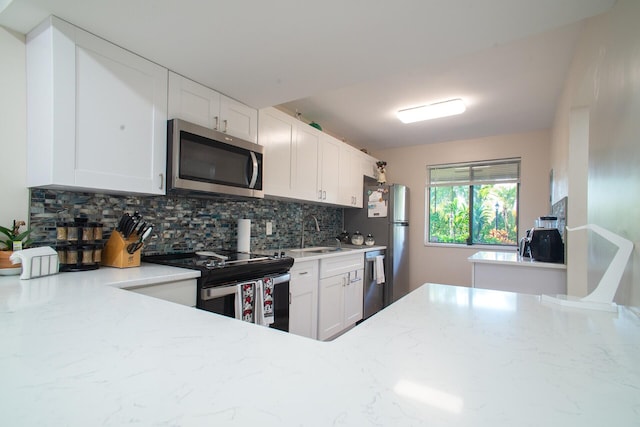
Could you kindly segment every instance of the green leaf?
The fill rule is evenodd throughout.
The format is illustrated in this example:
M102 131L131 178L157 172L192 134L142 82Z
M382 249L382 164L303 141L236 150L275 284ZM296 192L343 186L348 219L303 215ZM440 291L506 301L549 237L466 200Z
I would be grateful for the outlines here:
M1 233L5 234L10 240L13 236L13 234L12 230L4 227L0 226L0 233Z

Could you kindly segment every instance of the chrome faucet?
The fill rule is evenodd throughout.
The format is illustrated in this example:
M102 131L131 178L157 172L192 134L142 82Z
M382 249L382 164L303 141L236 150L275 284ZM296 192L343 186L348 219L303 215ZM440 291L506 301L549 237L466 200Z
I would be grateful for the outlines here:
M301 249L305 248L304 247L304 234L305 226L304 228L305 223L305 219L309 217L313 218L313 219L315 223L315 230L320 233L320 230L317 218L313 215L309 215L305 216L303 215L302 225L301 244Z

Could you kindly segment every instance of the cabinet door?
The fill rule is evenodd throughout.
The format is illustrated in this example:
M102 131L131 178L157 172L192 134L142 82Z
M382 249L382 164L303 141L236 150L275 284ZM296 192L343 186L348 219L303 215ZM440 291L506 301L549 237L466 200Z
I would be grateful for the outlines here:
M318 169L319 173L318 182L319 198L322 202L331 203L338 203L339 199L340 178L339 159L341 142L330 136L325 134L321 134L319 142L319 152L318 159L319 165Z
M249 107L231 98L221 95L220 102L220 118L218 130L248 141L257 143L257 110Z
M76 41L76 85L75 89L76 113L75 184L81 187L159 194L164 194L164 174L166 167L166 126L167 70L155 64L83 31L78 31Z
M359 152L361 160L361 173L365 176L372 178L377 178L377 159L363 152Z
M318 327L318 340L325 340L337 334L343 330L344 326L344 288L346 287L347 275L343 274L322 279L319 282Z
M315 339L317 338L318 300L318 261L313 261L301 262L296 261L290 271L291 276L290 287L291 298L289 318L289 332L295 334Z
M177 118L181 119L209 128L214 129L218 125L220 114L220 109L221 95L217 92L211 89L191 80L172 72L169 72L169 85L168 106L170 119Z
M319 131L301 122L296 127L296 131L292 167L292 174L293 178L292 187L292 192L294 197L302 200L314 201L318 200L317 192L318 162Z
M28 121L28 185L58 188L70 188L116 192L155 194L165 194L167 93L167 70L159 66L54 17L50 17L27 36Z
M364 273L364 269L360 269L348 273L347 285L345 288L344 305L345 307L344 328L354 324L363 318L363 292L364 284L363 279Z
M266 195L285 197L292 197L292 161L294 138L295 132L293 118L272 108L259 111L259 143L264 146L263 178L264 191Z
M359 152L354 148L346 144L341 146L339 158L340 188L340 195L339 199L341 204L350 207L362 207L362 200L363 178L361 174L362 166L360 162Z

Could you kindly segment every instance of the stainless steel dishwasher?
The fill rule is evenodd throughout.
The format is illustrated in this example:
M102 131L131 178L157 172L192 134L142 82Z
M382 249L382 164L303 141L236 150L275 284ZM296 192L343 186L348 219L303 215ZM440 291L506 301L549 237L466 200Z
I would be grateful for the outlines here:
M385 281L376 272L376 263L379 256L383 258L380 260L384 262L385 250L373 250L365 252L364 286L363 295L363 320L371 316L382 309L384 306L386 287Z

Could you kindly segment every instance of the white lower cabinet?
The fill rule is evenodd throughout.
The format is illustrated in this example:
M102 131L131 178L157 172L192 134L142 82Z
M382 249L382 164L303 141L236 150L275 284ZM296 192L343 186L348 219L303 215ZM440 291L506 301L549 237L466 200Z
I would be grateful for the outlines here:
M137 287L125 288L124 289L156 298L192 307L196 307L197 287L197 279L188 279L177 281L151 284Z
M290 292L291 296L289 318L289 332L298 335L316 339L317 335L318 305L318 278L319 262L316 260L295 262L290 271L291 276L290 283Z
M355 254L345 256L328 258L320 260L320 278L318 286L318 340L324 340L334 337L363 318L363 294L364 254Z

